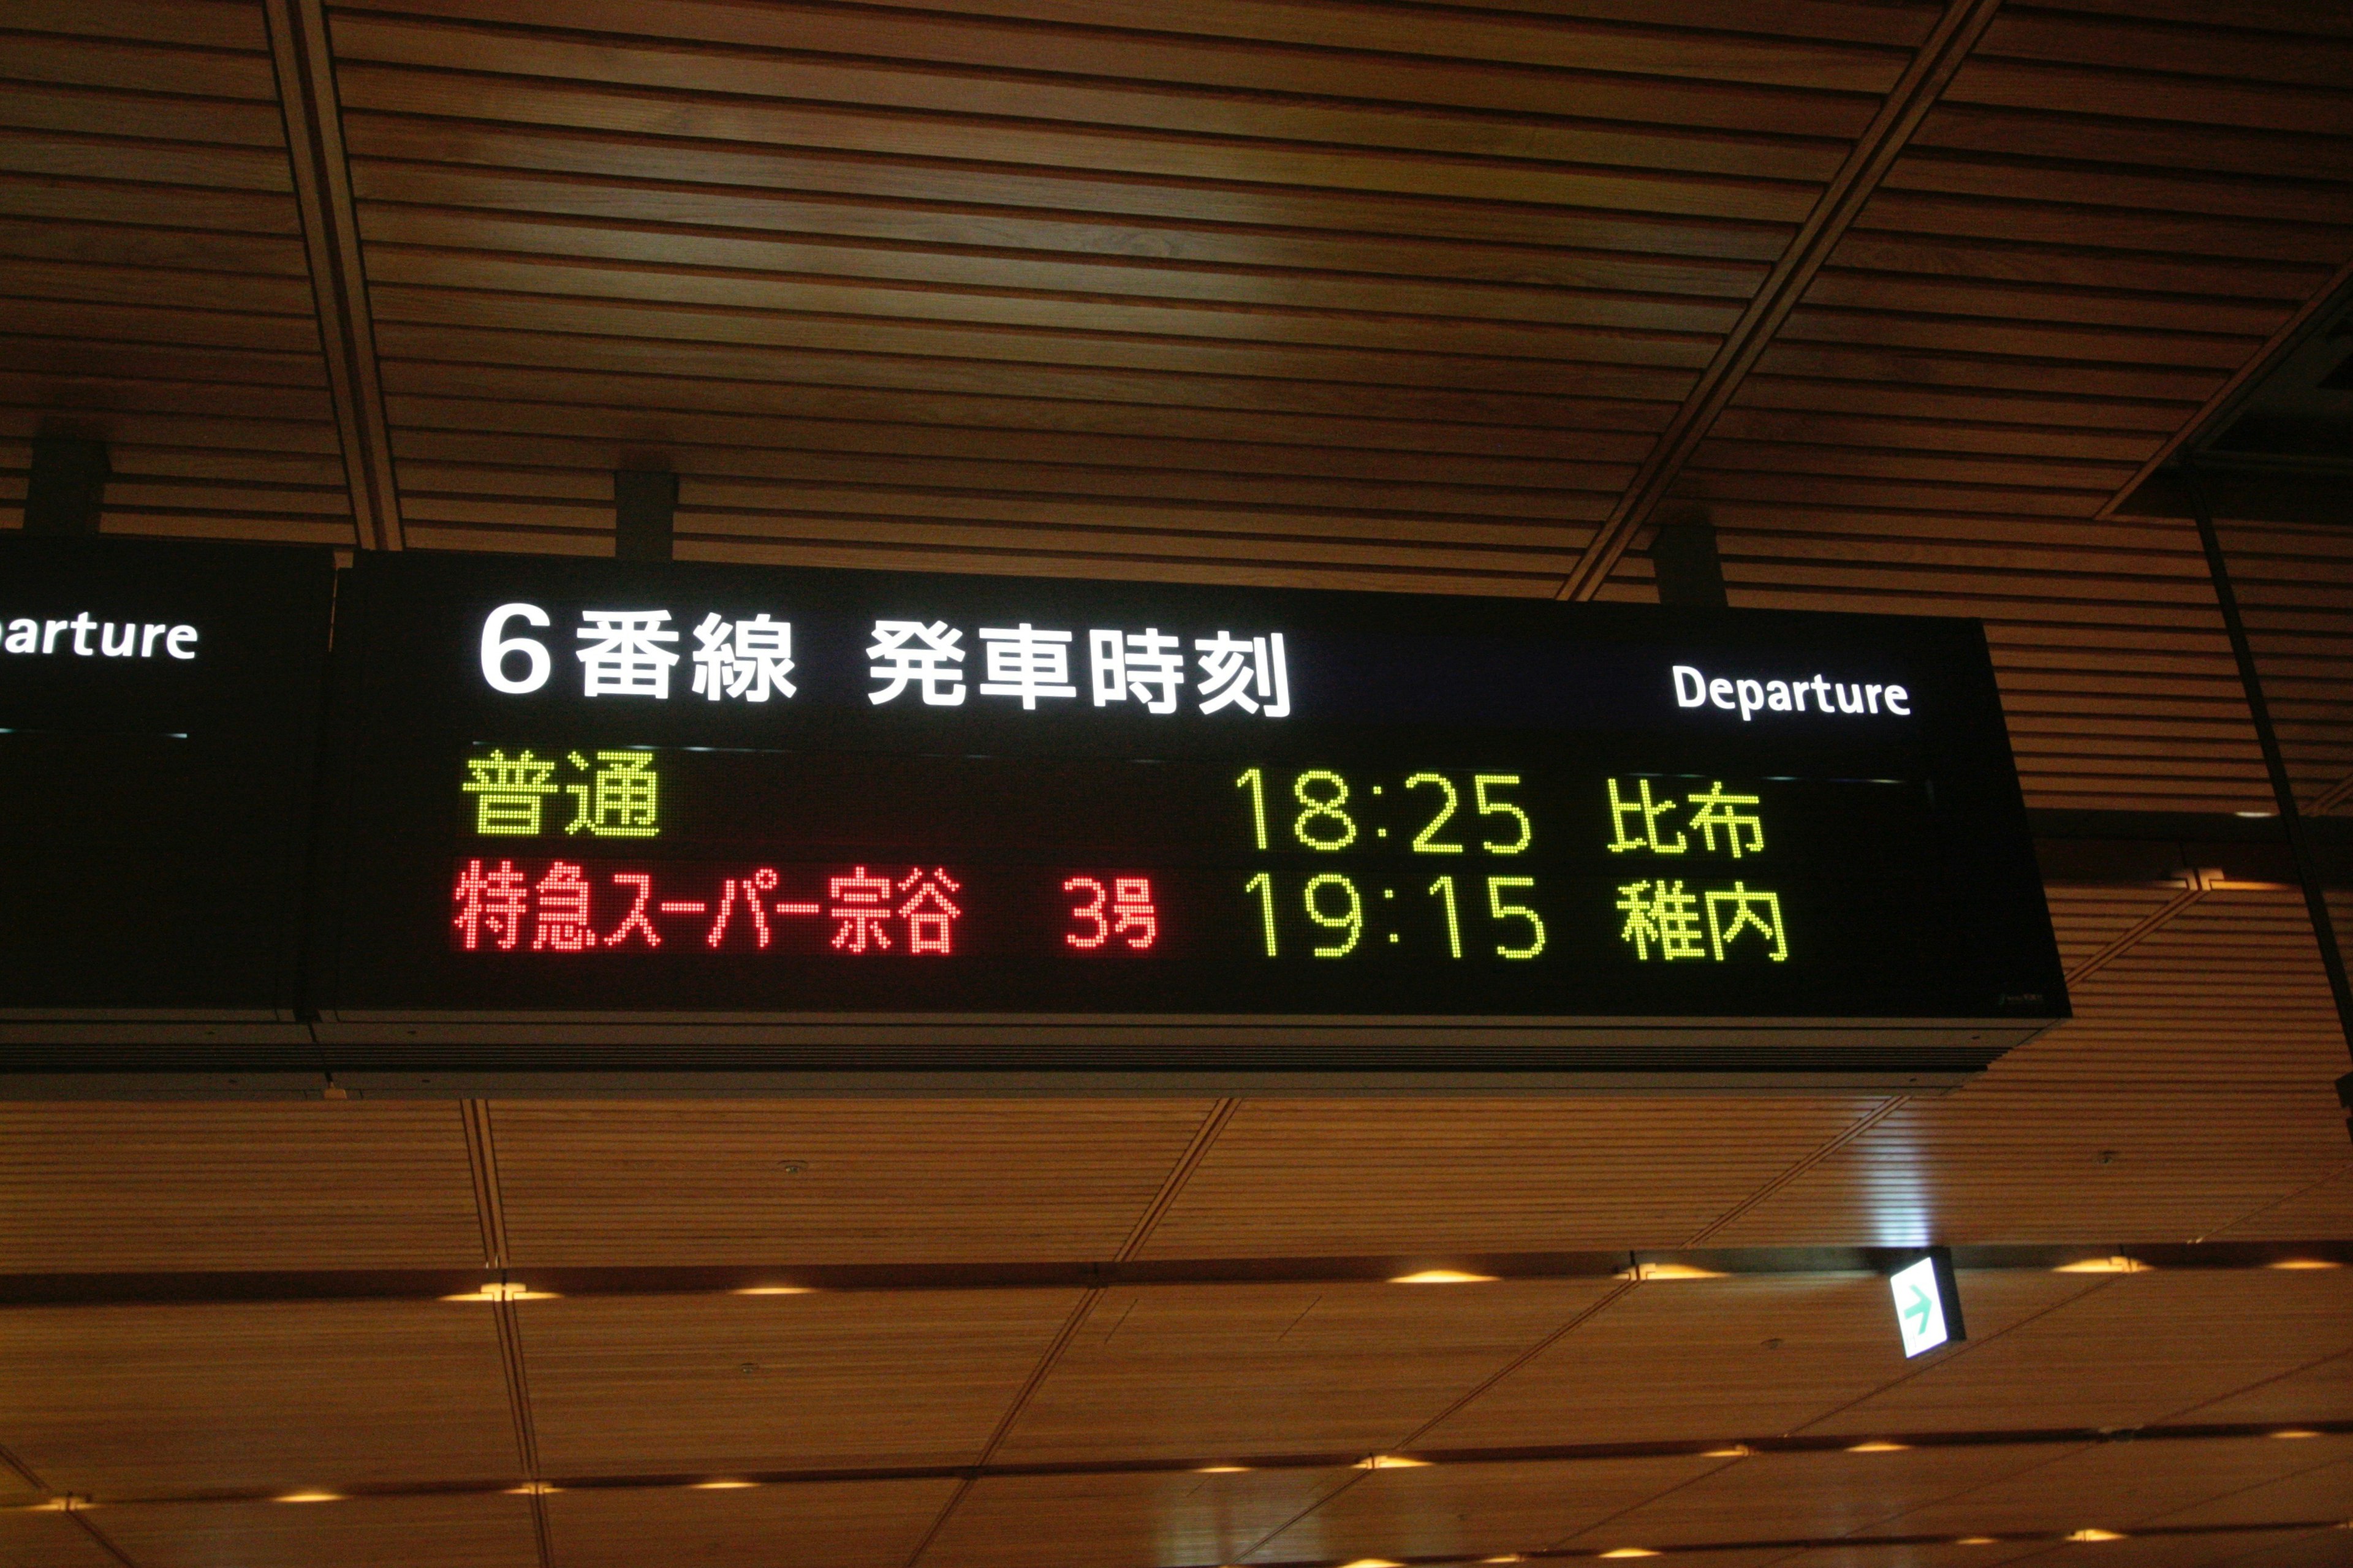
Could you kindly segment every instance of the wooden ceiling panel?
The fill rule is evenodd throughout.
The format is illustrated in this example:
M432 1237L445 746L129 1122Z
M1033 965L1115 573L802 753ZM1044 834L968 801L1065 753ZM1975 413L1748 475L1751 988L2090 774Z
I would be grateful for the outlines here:
M2353 1463L2339 1458L2334 1462L2320 1462L2261 1484L2217 1493L2207 1500L2162 1515L2162 1522L2176 1525L2241 1524L2283 1520L2353 1520ZM2273 1440L2271 1447L2299 1449L2322 1447L2342 1457L2346 1447L2343 1438L2329 1440Z
M2335 1568L2343 1562L2344 1540L2329 1529L2272 1537L2268 1531L2245 1539L2254 1546L2242 1555L2227 1559L2227 1568Z
M329 1490L390 1482L489 1481L518 1476L520 1467L491 1312L480 1307L424 1300L7 1309L0 1313L0 1385L10 1390L1 1442L51 1488L109 1502L152 1493L209 1489Z
M1360 5L1303 22L1294 6L1223 5L1196 16L904 7L548 6L543 0L425 0L336 8L332 32L404 496L419 543L602 552L609 468L659 459L681 471L681 556L1550 594L1643 455L1625 439L1661 429L1901 73L1936 13L1914 7L1857 25L1849 7L1774 6L1766 24L1702 7L1623 18L1428 16ZM878 424L919 445L993 430L1066 433L955 467L779 486L761 448L871 447ZM468 428L472 381L512 366L533 373L520 421L591 450L535 449L480 472L434 461L435 437ZM1466 490L1326 473L1335 445L1380 466L1515 437L1554 471L1516 494L1492 474ZM1197 479L1153 489L1155 473L1202 469L1198 441L1251 443L1268 482L1242 500ZM720 420L750 387L784 394L739 411L798 421L795 431Z
M2353 1235L2353 1161L2343 1170L2253 1213L2217 1234L2233 1239L2305 1240L2309 1238Z
M27 442L37 434L106 439L114 476L107 489L102 526L113 531L352 542L350 511L262 6L248 0L142 0L99 8L26 0L11 7L0 64L0 510L20 514Z
M1083 1295L1072 1290L932 1291L783 1296L596 1298L533 1303L520 1313L540 1458L548 1475L696 1474L724 1479L742 1470L971 1464Z
M1593 117L1820 137L1794 148L1543 122L1560 105L1560 83L1477 66L1451 72L1427 61L1384 82L1359 59L1271 58L1224 47L1180 52L1128 36L1074 54L1038 28L963 26L944 17L906 21L796 7L751 14L721 5L575 6L553 15L542 0L493 4L400 5L452 17L388 16L342 7L334 43L373 107L385 107L392 69L466 70L493 58L498 75L566 86L483 91L459 78L410 85L401 100L495 119L580 124L644 124L643 110L586 87L693 95L661 112L661 134L1179 177L1451 196L1469 180L1486 198L1795 223L1843 151L1834 139L1861 130L1865 104L1799 91L1715 87L1693 81L1585 83ZM1485 89L1515 121L1451 111L1443 100ZM719 21L726 43L688 42L670 24L683 12ZM1883 91L1905 59L1894 52L1867 68ZM923 57L981 42L969 66ZM596 36L549 36L551 19ZM1260 83L1178 79L1260 74ZM970 135L974 117L990 121L986 140ZM493 14L510 26L465 25ZM1357 102L1333 101L1339 85Z
M717 1490L612 1489L572 1489L546 1498L550 1568L644 1568L648 1563L751 1563L777 1561L781 1556L835 1568L903 1568L958 1484L953 1479L798 1483L786 1487Z
M1735 604L1982 616L2035 805L2262 811L2270 794L2194 530L2115 502L2353 258L2353 32L2330 11L2282 0L1841 4L1820 0L1493 0L1483 7L1149 0L369 0L325 7L332 67L280 108L316 7L242 0L16 0L0 59L0 527L16 520L37 435L109 440L108 529L353 542L353 486L374 541L608 554L616 467L679 471L678 557L1644 600L1651 502L1715 521ZM0 1317L0 1499L95 1491L90 1514L0 1512L5 1568L816 1561L881 1568L1150 1567L1651 1548L1715 1568L1960 1568L2041 1556L2127 1568L2322 1568L2342 1537L2237 1528L2352 1514L2339 1436L1324 1468L1376 1450L2247 1421L2295 1426L2353 1412L2353 1273L2282 1270L2070 1275L1968 1273L1968 1342L1905 1363L1879 1279L1841 1274L1409 1288L1364 1282L572 1299L10 1310ZM2353 1221L2333 1015L2292 889L2188 884L2052 889L2078 1017L1951 1097L1372 1101L500 1103L472 1121L433 1105L0 1107L0 1267L27 1272L437 1268L759 1267L1373 1257L1419 1268L1503 1251L2340 1236ZM2346 551L2327 531L2225 522L2300 795L2314 811L2353 812ZM1316 1468L788 1480L783 1470L1245 1461L1287 1452ZM1800 1548L1849 1531L1994 1532L2042 1533L2007 1545ZM371 1494L315 1507L156 1495L298 1488ZM2163 1521L2217 1531L2060 1545L2050 1531Z
M1607 1280L1499 1282L1472 1286L1365 1284L1163 1286L1105 1291L996 1449L1003 1463L1078 1461L1113 1453L1148 1458L1238 1459L1276 1453L1377 1453L1402 1443L1514 1360L1575 1320L1609 1292Z
M987 1478L966 1493L922 1556L923 1568L1159 1568L1163 1565L1237 1563L1256 1545L1350 1479L1354 1472L1330 1469L1288 1469L1236 1474L1164 1473Z
M2326 1466L2353 1451L2353 1439L2324 1439L2297 1443L2254 1436L2143 1444L2105 1443L2063 1452L2018 1474L2000 1478L1906 1512L1883 1528L1886 1534L2066 1531L2090 1525L2119 1531L2152 1521L2177 1522L2201 1505ZM2273 1512L2253 1516L2260 1521L2314 1517L2311 1513ZM2084 1513L2089 1500L2097 1500L2097 1519Z
M544 1265L620 1263L834 1263L1076 1260L1114 1257L1141 1222L1211 1108L1210 1101L1164 1100L1093 1101L1058 1099L497 1103L491 1113L509 1245L517 1262Z
M2276 1423L2290 1428L2313 1420L2353 1420L2353 1352L2321 1358L2309 1364L2200 1406L2197 1416L2202 1421Z
M1675 504L1704 508L1717 526L1736 604L1959 613L1986 618L2029 799L2039 805L2216 810L2260 809L2268 793L2194 532L2183 522L2094 517L2353 254L2353 166L2329 131L2353 110L2333 43L2005 6L1683 472ZM2218 60L2246 58L2289 74L2278 81L2215 81ZM2202 80L2170 74L2181 58L2200 58Z
M1736 1439L1799 1430L1831 1417L1918 1369L1904 1362L1883 1280L1870 1277L1810 1275L1654 1281L1631 1287L1416 1441L1419 1447ZM2007 1272L1966 1274L1961 1281L1970 1332L1985 1339L2095 1284L2079 1277Z
M2186 524L2089 528L2081 521L2105 497L2087 488L2054 500L2053 521L2034 528L2020 509L2039 507L2038 497L1998 486L1982 499L1991 516L1943 517L1902 510L1927 491L1955 498L1956 487L1910 477L1866 485L1813 476L1786 479L1751 469L1722 478L1698 465L1682 497L1704 508L1717 529L1735 603L1749 606L1968 616L1984 619L2003 690L2010 735L2031 805L2219 811L2263 808L2269 790L2193 533Z
M886 0L892 8L925 13L1075 22L1151 33L1283 44L1335 44L1356 49L1549 65L1603 64L1612 70L1744 79L1734 60L1767 80L1798 79L1837 56L1827 45L1916 46L1929 31L1936 9L1916 0L1883 5L1788 0L1756 5L1737 0L1509 0L1481 12L1442 21L1357 0L1305 8L1271 0L1228 0L1175 9L1145 0ZM1691 37L1657 32L1665 27L1742 33L1746 38L1715 40L1721 52ZM1607 39L1613 52L1605 63L1587 58L1596 37ZM1777 39L1801 39L1813 46L1788 51ZM1848 70L1870 57L1859 54L1842 62Z
M1101 5L1058 0L991 4L917 2L865 7L852 18L812 6L782 7L752 18L725 5L677 5L659 29L635 27L640 13L618 4L581 7L581 17L603 29L646 31L663 37L894 56L935 64L1062 70L1096 76L1496 108L1556 109L1560 70L1722 81L1883 93L1900 70L1903 52L1926 37L1935 10L1915 5L1866 16L1854 7L1786 3L1737 8L1720 4L1545 5L1543 16L1514 17L1496 12L1439 18L1360 2L1312 8L1231 0L1174 10L1125 0ZM430 0L409 10L524 22L544 18L525 0ZM1517 79L1463 67L1533 67ZM1050 28L1002 26L1007 22L1063 24ZM1243 51L1235 43L1277 46Z
M2104 953L2180 900L2186 891L2185 883L2158 883L2143 885L2092 885L2046 882L2045 894L2063 970L2072 976L2080 973L2087 962Z
M1599 1099L1252 1100L1242 1103L1154 1234L1145 1256L1353 1255L1687 1246L1778 1175L1831 1141L1884 1102L1868 1098L1694 1100L1607 1097ZM1736 1135L1721 1136L1727 1113L1738 1121Z
M1787 1568L1991 1568L2048 1551L2048 1542L2011 1542L1965 1546L1948 1543L1889 1546L1833 1546L1800 1552L1780 1560Z
M61 1512L0 1509L0 1564L7 1568L121 1568L121 1563L73 1520Z
M1861 1435L1887 1431L2003 1430L2059 1426L2126 1428L2168 1418L2210 1419L2205 1409L2233 1394L2353 1349L2353 1279L2340 1271L2235 1270L2061 1277L2098 1285L1996 1337L1970 1323L1973 1342L1881 1392L1824 1417L1820 1429ZM1975 1310L1965 1280L1965 1310Z
M521 1496L476 1495L353 1499L313 1504L261 1502L137 1503L95 1509L89 1519L140 1568L312 1568L322 1563L399 1563L402 1568L536 1568L540 1562L528 1500Z
M2353 535L2339 528L2219 520L2217 529L2284 755L2300 805L2324 812L2353 810Z
M460 1117L453 1104L322 1100L287 1103L18 1103L0 1106L0 1268L21 1272L184 1269L470 1267L485 1257Z
M1833 1538L1856 1533L1907 1535L1932 1532L1938 1525L1912 1530L1906 1510L1948 1499L2022 1471L2037 1472L2065 1448L1988 1445L1858 1454L1842 1452L1762 1453L1718 1463L1703 1477L1646 1502L1577 1539L1576 1545L1605 1545L1616 1541L1690 1542Z
M1267 1542L1253 1555L1261 1561L1282 1562L1493 1556L1544 1549L1605 1520L1612 1521L1646 1500L1705 1476L1726 1461L1691 1456L1493 1464L1467 1463L1367 1472ZM1637 1532L1613 1534L1613 1542L1649 1539Z
M1868 1238L1887 1245L2108 1237L2120 1242L2184 1240L2211 1236L2336 1175L2347 1165L2343 1116L2328 1086L2342 1070L2344 1046L2298 893L2253 886L2211 892L2072 989L2075 1020L2003 1058L1983 1079L1948 1096L1905 1105L1726 1225L1716 1238L1728 1246Z
M2342 1561L2330 1553L2341 1551L2341 1539L2324 1542L2329 1550L2316 1558L2308 1555L2313 1532L2302 1530L2212 1535L2151 1536L2077 1543L2043 1543L2043 1553L2016 1561L2071 1563L2088 1548L2096 1549L2101 1568L2288 1568Z

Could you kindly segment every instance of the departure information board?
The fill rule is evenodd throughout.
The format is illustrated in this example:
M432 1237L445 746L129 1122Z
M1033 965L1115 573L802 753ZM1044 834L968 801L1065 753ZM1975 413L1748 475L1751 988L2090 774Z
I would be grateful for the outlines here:
M334 566L326 550L0 535L0 1042L74 1037L120 1044L123 1026L188 1023L192 1040L222 1022L295 1023L301 890L311 826L312 782L323 700ZM44 1066L72 1065L79 1057L40 1055ZM90 1026L78 1037L59 1026L77 1018Z
M1968 1070L2065 1014L2065 996L1981 633L1966 622L1053 581L414 556L364 559L346 584L339 637L341 743L320 993L331 1026L434 1063L545 1064L555 1041L603 1066L1398 1069Z

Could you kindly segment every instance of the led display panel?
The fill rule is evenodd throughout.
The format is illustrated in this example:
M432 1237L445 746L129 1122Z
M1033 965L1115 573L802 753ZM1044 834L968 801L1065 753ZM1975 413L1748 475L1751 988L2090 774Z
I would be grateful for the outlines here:
M131 1038L221 1039L223 1024L294 1025L300 915L328 646L334 566L329 552L255 546L0 535L0 1037L7 1066L87 1066ZM90 1050L42 1047L81 1039Z
M2064 992L1982 634L1969 622L1163 585L414 556L364 559L346 584L338 651L343 737L320 987L327 1039L383 1047L373 1059L438 1066L1421 1072L1637 1071L1965 1074L2065 1013Z

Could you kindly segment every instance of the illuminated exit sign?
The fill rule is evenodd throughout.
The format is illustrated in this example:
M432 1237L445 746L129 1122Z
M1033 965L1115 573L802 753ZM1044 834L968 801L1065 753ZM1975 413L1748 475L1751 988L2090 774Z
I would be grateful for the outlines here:
M1956 1278L1947 1251L1938 1249L1891 1275L1889 1281L1905 1355L1909 1359L1965 1338Z
M1597 1073L1950 1083L2067 1012L1984 640L1974 623L1035 580L411 555L362 560L339 611L342 745L318 987L326 1037L420 1069L1024 1070L1537 1083Z

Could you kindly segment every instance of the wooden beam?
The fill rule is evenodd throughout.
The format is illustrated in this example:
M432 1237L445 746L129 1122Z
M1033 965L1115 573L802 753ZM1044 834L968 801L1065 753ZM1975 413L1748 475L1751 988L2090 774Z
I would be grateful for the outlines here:
M343 449L357 544L360 548L400 549L404 536L371 316L322 0L263 0L330 388Z
M553 1552L525 1356L515 1303L507 1300L492 1308L512 1424L533 1522L535 1546L541 1568L550 1568ZM487 1267L498 1269L503 1282L509 1256L490 1103L479 1099L461 1102L461 1116Z
M1990 22L2001 0L1949 0L1946 10L1821 195L1659 438L1557 594L1561 599L1588 600L1599 592L1748 373L1788 318Z

